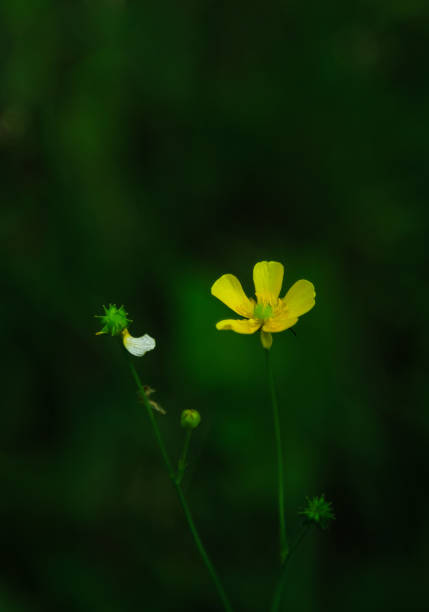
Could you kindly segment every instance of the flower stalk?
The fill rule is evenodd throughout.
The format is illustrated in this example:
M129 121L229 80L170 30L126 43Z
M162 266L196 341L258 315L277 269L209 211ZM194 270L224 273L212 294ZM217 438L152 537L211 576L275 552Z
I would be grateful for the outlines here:
M288 546L286 534L284 502L284 482L283 459L283 452L280 425L280 421L275 384L271 365L269 349L264 349L266 361L266 367L268 383L271 397L273 412L274 429L277 460L277 478L278 500L279 534L279 540L280 560L282 564L285 562L288 554Z

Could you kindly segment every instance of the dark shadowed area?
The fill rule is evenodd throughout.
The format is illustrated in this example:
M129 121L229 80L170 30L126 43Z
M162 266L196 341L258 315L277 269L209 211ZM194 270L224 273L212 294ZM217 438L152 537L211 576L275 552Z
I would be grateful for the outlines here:
M0 6L0 161L1 183L3 395L0 435L0 610L6 612L115 612L220 611L219 599L193 543L128 368L127 355L119 339L95 335L103 304L124 304L133 321L130 332L156 337L157 349L134 362L143 381L156 389L155 398L168 412L156 417L172 458L177 461L185 437L179 419L183 408L198 408L203 420L193 435L184 487L200 532L237 611L266 612L278 573L275 456L272 415L259 337L217 331L214 324L232 313L209 293L212 283L225 272L235 274L252 296L252 267L263 259L285 263L284 290L303 277L315 283L317 306L296 324L296 338L288 331L275 335L271 355L278 389L285 451L287 527L292 538L299 529L305 497L326 493L338 518L328 531L311 533L291 561L282 610L294 612L427 611L428 546L427 489L429 428L427 366L427 270L429 122L429 4L423 0L250 2L93 0L5 0Z

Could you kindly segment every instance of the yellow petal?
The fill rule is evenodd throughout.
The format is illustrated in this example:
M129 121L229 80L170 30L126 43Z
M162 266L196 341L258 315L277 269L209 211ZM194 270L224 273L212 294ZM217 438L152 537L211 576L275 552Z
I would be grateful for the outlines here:
M282 301L284 306L287 310L287 313L291 316L298 317L307 312L315 305L315 294L316 296L314 285L310 282L306 280L299 280L291 287L285 296Z
M219 321L216 325L217 330L231 330L241 334L252 334L260 328L262 321L253 319L240 320L231 319Z
M280 332L285 330L291 327L298 321L298 317L289 316L291 314L284 312L276 316L267 320L261 329L265 332Z
M271 262L263 261L258 263L254 266L253 275L256 295L258 299L258 302L262 302L272 304L276 304L281 288L283 279L284 269L283 265L281 263L272 261Z
M211 289L211 293L240 316L251 317L253 313L254 306L254 302L250 300L245 294L239 280L233 274L225 274L216 280Z

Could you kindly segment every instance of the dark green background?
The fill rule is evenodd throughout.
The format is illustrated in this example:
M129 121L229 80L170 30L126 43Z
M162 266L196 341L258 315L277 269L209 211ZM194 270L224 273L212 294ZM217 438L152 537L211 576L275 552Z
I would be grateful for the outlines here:
M251 295L253 265L264 258L285 263L285 288L301 277L315 282L317 306L296 325L297 337L287 332L275 336L272 355L280 400L286 455L287 521L292 535L299 526L298 512L307 496L324 492L334 503L337 520L329 532L309 536L291 565L284 610L314 612L427 610L427 552L429 541L427 484L428 452L427 370L422 361L428 341L426 236L428 223L429 95L428 63L429 5L423 0L272 2L4 0L0 9L0 149L3 255L1 259L3 372L0 468L1 485L0 608L1 612L220 610L217 596L195 549L133 385L120 341L94 335L103 302L127 305L134 335L149 333L157 339L157 349L134 363L169 414L158 419L173 458L179 454L183 437L178 421L183 407L199 408L203 421L193 440L185 487L200 531L238 611L266 611L276 575L276 506L272 418L259 339L215 330L215 322L231 313L209 294L212 282L225 272L235 273Z

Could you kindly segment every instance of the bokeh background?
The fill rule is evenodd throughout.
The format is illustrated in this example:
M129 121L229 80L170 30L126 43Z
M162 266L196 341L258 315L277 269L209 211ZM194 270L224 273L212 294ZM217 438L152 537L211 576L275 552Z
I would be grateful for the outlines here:
M296 337L286 332L275 337L272 354L279 395L286 453L287 522L291 537L297 531L306 495L326 494L334 503L337 520L328 532L310 535L291 563L283 610L314 612L426 610L429 531L427 515L428 383L424 355L428 343L427 274L429 95L428 63L429 5L423 0L299 2L186 2L106 0L5 0L0 7L0 123L3 400L0 434L0 608L1 612L221 610L217 596L196 551L136 393L120 341L95 335L102 304L124 303L133 321L132 334L151 333L157 340L157 349L135 363L144 381L157 389L156 399L169 413L157 418L173 458L179 455L184 435L178 424L182 408L197 407L203 420L191 443L190 464L184 484L198 527L237 610L266 611L276 576L276 506L272 417L259 338L216 331L214 322L230 314L210 293L210 284L224 272L235 273L251 295L253 264L269 258L286 264L285 288L301 277L315 282L317 307L298 322Z

